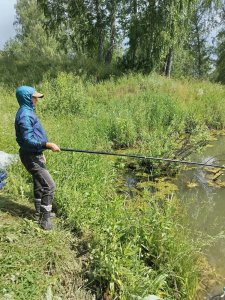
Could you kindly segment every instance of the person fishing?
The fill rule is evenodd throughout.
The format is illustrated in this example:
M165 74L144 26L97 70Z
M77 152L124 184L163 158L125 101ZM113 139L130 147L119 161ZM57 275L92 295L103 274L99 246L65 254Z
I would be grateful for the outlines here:
M15 122L16 140L20 148L19 151L20 158L22 163L33 178L34 202L36 212L34 213L39 220L39 226L45 230L52 230L51 216L53 196L55 188L55 183L50 174L46 168L46 160L43 151L49 149L55 152L60 152L59 146L54 143L48 141L45 131L35 113L35 108L39 99L45 96L41 93L37 92L33 87L27 86L21 86L16 89L16 97L20 107L16 114Z

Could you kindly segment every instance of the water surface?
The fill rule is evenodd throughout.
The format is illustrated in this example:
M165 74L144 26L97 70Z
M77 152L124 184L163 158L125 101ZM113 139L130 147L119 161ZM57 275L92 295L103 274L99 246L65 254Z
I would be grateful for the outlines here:
M215 175L216 170L208 168L196 167L183 171L179 175L176 183L177 183L179 190L178 195L183 203L191 203L189 208L190 216L192 219L194 226L204 234L210 235L214 241L213 246L205 247L206 254L211 265L215 268L217 273L225 278L225 237L222 236L225 232L225 186L223 186L225 182L225 169L223 172L224 174L220 175L217 180L212 180ZM200 153L196 153L192 155L191 160L216 164L225 165L225 136L218 136L216 141L212 141L212 147L207 147ZM187 186L193 186L191 188Z

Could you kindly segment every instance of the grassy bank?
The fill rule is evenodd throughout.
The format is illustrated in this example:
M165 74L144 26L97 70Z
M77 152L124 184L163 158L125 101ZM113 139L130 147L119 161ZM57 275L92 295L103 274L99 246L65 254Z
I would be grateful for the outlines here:
M201 258L199 245L193 242L187 228L182 227L182 213L177 199L168 195L161 198L156 197L147 190L140 196L130 199L125 194L119 195L116 191L116 180L118 176L118 166L127 162L100 156L65 153L54 154L46 151L48 167L58 185L55 200L59 213L68 227L80 238L85 237L80 252L88 257L83 270L88 280L87 288L92 289L96 295L104 295L105 299L136 299L151 294L156 294L167 300L182 299L192 299L195 295L201 275L200 264ZM116 80L112 79L102 83L98 83L62 73L55 80L45 79L39 89L47 94L37 111L50 139L61 146L93 150L132 149L132 153L143 153L150 156L165 156L170 157L177 153L181 154L184 147L198 149L201 142L207 140L209 129L223 129L225 121L225 88L205 82L174 81L154 75L146 77L140 75L124 77ZM17 107L13 91L8 91L2 86L0 95L2 133L0 138L1 150L11 153L18 151L14 136L13 122ZM8 183L3 195L13 195L14 199L21 199L25 201L32 199L31 186L31 179L19 163L10 168ZM164 166L151 163L150 167L153 173L159 174ZM146 167L146 162L140 163Z
M14 199L12 195L0 193L0 218L1 222L0 227L0 299L27 299L50 299L54 300L67 299L88 300L92 299L91 294L86 291L82 288L85 283L81 276L82 264L82 260L77 258L77 253L76 249L79 243L78 239L62 228L59 224L53 232L49 234L39 229L32 217L33 211L33 205L24 199L20 198Z

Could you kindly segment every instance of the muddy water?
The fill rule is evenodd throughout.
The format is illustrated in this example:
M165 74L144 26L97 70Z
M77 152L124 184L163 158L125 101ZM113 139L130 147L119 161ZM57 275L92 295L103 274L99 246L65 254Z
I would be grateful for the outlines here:
M189 210L194 226L204 234L208 234L213 238L208 238L213 240L213 245L204 247L210 263L216 270L216 272L225 278L225 235L225 208L225 170L216 180L216 178L220 173L213 169L207 168L196 167L182 172L180 173L176 182L179 188L178 195L184 204L188 201L190 204ZM219 136L216 141L212 141L212 147L206 147L202 153L192 155L191 160L206 162L213 164L225 165L225 136Z

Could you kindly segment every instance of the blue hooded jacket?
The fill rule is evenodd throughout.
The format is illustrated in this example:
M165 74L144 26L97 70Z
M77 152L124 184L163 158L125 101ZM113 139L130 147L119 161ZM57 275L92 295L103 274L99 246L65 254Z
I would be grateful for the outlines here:
M46 148L46 142L48 142L47 136L40 122L35 114L35 108L32 102L32 95L37 91L33 88L28 86L21 86L16 89L16 97L20 107L16 115L15 124L16 136L16 140L19 145L21 150L33 154L41 154Z

